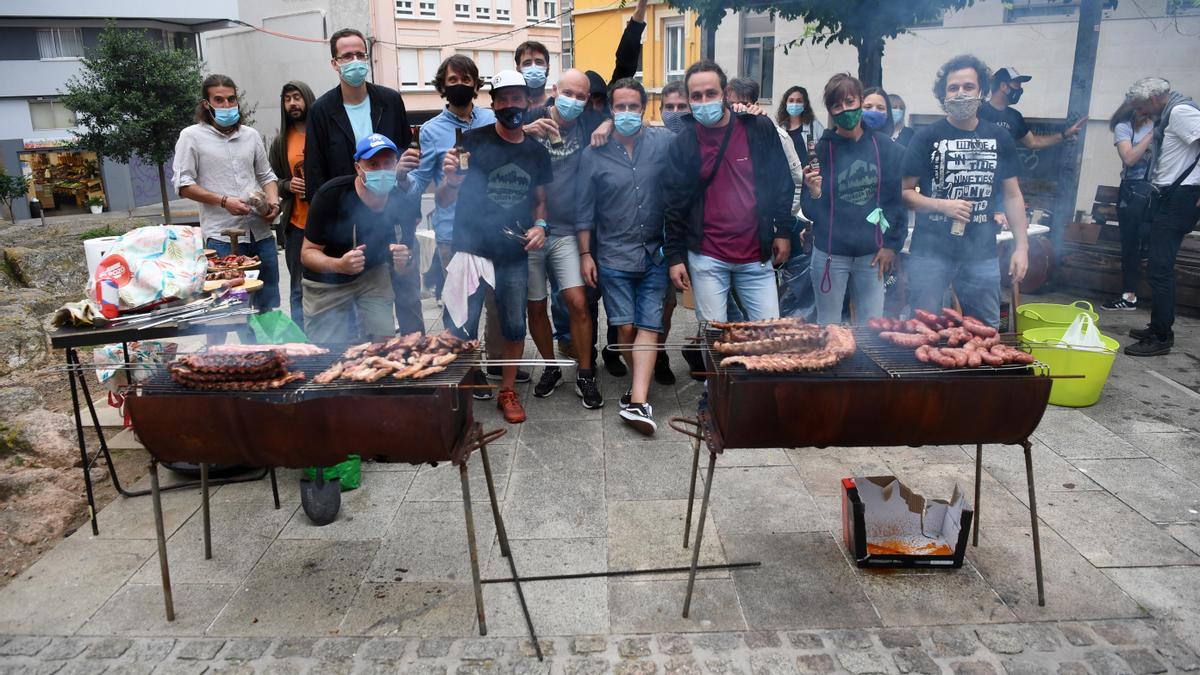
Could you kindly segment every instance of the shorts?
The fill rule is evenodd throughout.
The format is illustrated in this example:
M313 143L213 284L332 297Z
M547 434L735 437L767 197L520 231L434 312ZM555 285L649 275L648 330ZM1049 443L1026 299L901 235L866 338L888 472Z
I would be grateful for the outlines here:
M474 339L478 337L479 324L485 305L485 300L489 292L493 293L501 336L508 342L522 342L526 335L526 318L528 271L527 259L523 257L512 261L493 261L496 289L491 289L482 281L477 290L468 299L468 313L464 326L455 326L447 308L443 314L443 324L464 339Z
M663 309L669 280L666 266L664 262L657 264L649 264L642 273L628 272L602 267L598 269L599 283L610 327L633 324L639 329L663 333Z
M305 319L305 333L311 341L318 344L344 344L356 341L363 335L374 338L395 335L396 327L393 306L394 295L390 275L391 267L390 263L382 263L365 271L351 282L340 284L318 282L307 279L302 280L303 297L302 302Z
M574 235L550 235L541 249L530 251L528 256L529 262L528 301L541 301L547 299L548 274L553 275L560 290L583 286L578 240Z

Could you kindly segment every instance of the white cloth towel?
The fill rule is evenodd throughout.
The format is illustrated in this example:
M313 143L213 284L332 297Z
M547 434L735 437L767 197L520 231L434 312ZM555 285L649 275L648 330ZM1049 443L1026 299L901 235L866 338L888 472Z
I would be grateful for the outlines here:
M468 315L468 299L478 290L481 281L494 288L496 284L494 266L490 259L457 251L452 258L447 268L442 294L442 298L454 327L461 328L465 325Z

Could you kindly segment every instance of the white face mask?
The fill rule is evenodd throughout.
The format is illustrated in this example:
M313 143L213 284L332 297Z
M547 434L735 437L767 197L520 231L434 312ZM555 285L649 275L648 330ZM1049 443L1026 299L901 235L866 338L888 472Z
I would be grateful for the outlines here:
M952 98L946 98L942 105L943 109L952 120L959 121L964 121L975 117L982 103L982 98L978 97L964 96L960 96Z

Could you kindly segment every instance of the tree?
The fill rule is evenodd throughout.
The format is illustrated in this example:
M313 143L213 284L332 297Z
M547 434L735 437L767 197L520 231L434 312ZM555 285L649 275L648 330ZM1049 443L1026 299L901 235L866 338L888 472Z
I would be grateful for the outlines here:
M171 156L180 131L192 123L201 82L202 64L192 52L167 47L147 35L145 31L120 29L111 22L100 35L97 47L84 57L82 72L67 82L62 102L75 113L82 131L75 133L78 147L126 163L135 155L158 168L162 206L166 224L171 222L164 165Z
M701 25L713 27L719 24L727 10L765 11L788 20L800 19L806 23L805 32L786 45L847 43L854 46L858 53L858 78L867 86L882 86L882 59L886 40L900 35L913 26L940 19L944 12L963 8L972 4L974 0L667 0L675 8L697 11Z
M15 223L15 216L12 205L13 200L25 196L28 190L28 184L26 179L21 176L15 176L8 174L4 167L0 165L0 201L8 211L10 220Z

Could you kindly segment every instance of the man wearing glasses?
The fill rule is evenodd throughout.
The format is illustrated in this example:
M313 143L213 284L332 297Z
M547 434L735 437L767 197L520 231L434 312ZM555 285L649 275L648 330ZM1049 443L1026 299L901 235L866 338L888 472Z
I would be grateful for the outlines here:
M370 70L370 56L365 38L361 32L347 28L336 32L330 37L331 66L339 75L339 85L318 98L309 111L306 132L304 167L306 198L311 202L321 185L335 177L356 175L354 155L357 144L372 134L380 134L388 138L399 148L407 148L412 138L404 104L399 92L367 81ZM419 294L420 282L418 265L410 265L403 273L392 272L392 284L396 301L395 309L400 332L405 333L424 330ZM400 189L407 189L407 174L398 179Z

